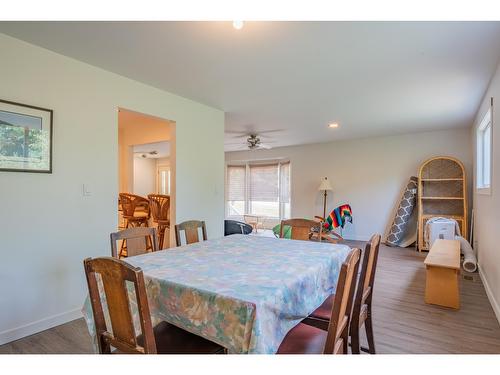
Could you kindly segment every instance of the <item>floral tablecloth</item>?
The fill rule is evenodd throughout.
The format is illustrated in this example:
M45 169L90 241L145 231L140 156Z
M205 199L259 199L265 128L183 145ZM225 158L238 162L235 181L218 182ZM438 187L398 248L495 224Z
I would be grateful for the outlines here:
M144 273L151 315L154 323L164 320L226 347L230 353L275 353L286 333L319 306L335 289L340 267L350 249L348 246L306 241L289 240L248 235L233 235L180 247L128 258L127 262L142 269ZM90 304L88 298L83 309L91 335L96 336ZM137 322L137 310L131 297L132 311Z

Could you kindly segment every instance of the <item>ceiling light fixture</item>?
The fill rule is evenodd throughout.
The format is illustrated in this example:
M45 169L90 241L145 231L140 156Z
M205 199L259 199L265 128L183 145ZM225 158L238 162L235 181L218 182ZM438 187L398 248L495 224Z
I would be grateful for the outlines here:
M330 128L338 128L339 126L339 124L337 123L331 123L327 126Z
M233 27L237 30L239 30L243 28L244 22L242 21L233 21Z

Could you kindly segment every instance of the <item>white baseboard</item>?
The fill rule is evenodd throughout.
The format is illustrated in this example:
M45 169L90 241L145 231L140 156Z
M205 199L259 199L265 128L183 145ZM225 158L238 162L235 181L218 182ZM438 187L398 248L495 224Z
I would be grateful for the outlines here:
M51 328L82 317L81 307L70 311L55 315L21 326L0 332L0 346L7 343Z
M488 298L493 309L497 319L500 325L500 305L496 300L486 278L483 274L483 273L482 269L480 265L478 265L479 273L481 279L486 292Z

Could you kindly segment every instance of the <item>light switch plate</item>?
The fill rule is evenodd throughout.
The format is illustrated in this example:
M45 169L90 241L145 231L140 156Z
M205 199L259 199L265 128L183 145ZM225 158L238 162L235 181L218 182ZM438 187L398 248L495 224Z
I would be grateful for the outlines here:
M91 195L91 191L89 185L87 184L83 184L83 196L89 196Z

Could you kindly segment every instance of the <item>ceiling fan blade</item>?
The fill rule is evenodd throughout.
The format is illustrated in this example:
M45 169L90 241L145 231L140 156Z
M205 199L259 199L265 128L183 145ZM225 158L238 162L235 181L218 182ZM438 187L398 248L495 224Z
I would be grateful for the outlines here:
M259 146L261 148L266 149L270 149L273 147L267 144L260 143Z
M271 130L265 130L257 132L259 134L273 133L280 132L284 131L284 129L275 129Z
M233 139L242 138L246 138L250 136L247 134L242 134L240 135L230 135L229 137Z

